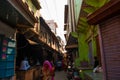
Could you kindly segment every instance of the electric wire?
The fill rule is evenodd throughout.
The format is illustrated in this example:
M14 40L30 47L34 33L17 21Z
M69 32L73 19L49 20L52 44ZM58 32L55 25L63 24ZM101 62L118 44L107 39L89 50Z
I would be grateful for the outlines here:
M49 13L47 9L47 7L45 3L46 2L42 2L45 0L40 0L41 5L43 9L43 14L40 15L44 15L44 12L47 13ZM46 16L50 18L51 18L50 15L45 15ZM42 10L41 8L41 12L42 14Z
M48 7L48 5L46 1L47 0L42 0L45 2L47 10L48 10L48 13L50 17L51 20L52 18L50 11Z
M54 7L55 9L56 17L57 21L59 21L58 16L56 3L56 0L53 0Z

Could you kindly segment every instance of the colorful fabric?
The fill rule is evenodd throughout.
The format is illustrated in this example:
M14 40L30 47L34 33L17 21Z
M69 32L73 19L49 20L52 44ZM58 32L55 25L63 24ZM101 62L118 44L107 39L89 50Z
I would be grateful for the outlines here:
M53 69L51 64L47 59L43 64L42 72L43 74L43 80L54 80L54 76L52 75L53 71Z

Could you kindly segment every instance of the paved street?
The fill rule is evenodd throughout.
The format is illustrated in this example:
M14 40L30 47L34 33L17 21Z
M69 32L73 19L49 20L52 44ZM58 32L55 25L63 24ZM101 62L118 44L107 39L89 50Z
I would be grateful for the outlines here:
M67 74L63 71L56 71L55 74L55 78L53 79L58 80L67 80L66 75Z

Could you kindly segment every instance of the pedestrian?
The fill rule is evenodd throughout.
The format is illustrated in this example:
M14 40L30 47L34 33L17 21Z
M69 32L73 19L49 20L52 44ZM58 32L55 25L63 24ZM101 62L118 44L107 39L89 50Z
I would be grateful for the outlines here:
M66 59L63 59L62 62L62 67L64 70L65 72L67 69L67 64Z
M43 78L42 80L54 80L53 72L54 74L54 72L51 64L47 59L43 64L42 70Z
M20 66L20 70L28 70L30 67L29 63L27 59L27 57L25 57L22 61Z
M94 68L96 68L99 64L98 58L95 56L94 59Z
M94 63L93 72L98 72L99 65L99 61L97 57L95 55L94 59Z
M62 68L62 61L61 60L57 60L56 63L57 69L59 72Z

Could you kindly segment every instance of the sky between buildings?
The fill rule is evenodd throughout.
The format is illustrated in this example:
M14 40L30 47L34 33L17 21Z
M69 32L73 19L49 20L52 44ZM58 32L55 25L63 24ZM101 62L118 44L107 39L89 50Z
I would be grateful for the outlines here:
M67 4L67 0L40 0L40 4L42 8L41 8L40 12L42 17L46 20L54 20L57 24L58 26L57 31L57 35L61 37L61 38L65 43L64 32L64 5Z

